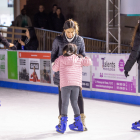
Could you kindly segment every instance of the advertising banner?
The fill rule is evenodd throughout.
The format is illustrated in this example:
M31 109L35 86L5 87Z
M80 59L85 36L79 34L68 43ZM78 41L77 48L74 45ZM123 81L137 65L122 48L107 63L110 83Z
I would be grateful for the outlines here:
M29 59L29 65L30 63L29 72L29 77L30 81L36 82L40 82L40 60L38 59Z
M32 52L31 52L19 52L19 80L29 81L36 82L46 83L51 84L51 61L50 63L51 54L49 53Z
M121 0L121 11L120 9L121 14L123 14L129 16L140 16L140 10L139 6L140 4L140 0Z
M7 51L0 51L0 79L8 79L7 66Z
M18 66L19 74L19 80L24 81L29 81L29 59L25 58L24 60L24 58L20 58L19 61L19 68Z
M91 66L87 66L89 67L83 67L82 74L82 86L83 88L87 88L90 89L90 78L91 74L89 73L91 73L90 68L91 70ZM86 53L86 57L87 55L90 59L90 54L88 53Z
M50 61L45 59L41 59L40 62L40 81L43 83L47 83L51 84L51 70L52 72L51 67L51 62Z
M8 51L8 79L13 79L18 80L18 72L17 59L17 52L15 51Z
M124 66L129 56L130 55L121 55L115 54L117 55L103 54L93 54L92 57L93 64L92 69L92 88L97 89L103 89L110 90L127 92L136 93L136 66L135 64L129 73L130 76L129 76L126 78L124 74Z

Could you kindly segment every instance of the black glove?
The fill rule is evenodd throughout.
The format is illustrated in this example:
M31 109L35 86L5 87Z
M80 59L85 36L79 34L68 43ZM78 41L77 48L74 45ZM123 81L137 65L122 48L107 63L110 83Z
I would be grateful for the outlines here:
M124 71L125 76L128 77L129 75L128 76L128 71Z

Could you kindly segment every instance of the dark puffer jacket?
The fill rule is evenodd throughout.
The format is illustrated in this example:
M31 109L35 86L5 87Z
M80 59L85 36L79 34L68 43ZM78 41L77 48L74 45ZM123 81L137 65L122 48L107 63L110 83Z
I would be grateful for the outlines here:
M42 12L38 12L34 17L34 27L40 28L44 27L42 28L47 29L48 27L48 23L47 14L44 12L40 13Z
M63 27L65 20L65 19L63 15L64 14L60 14L60 18L57 17L57 13L54 17L53 21L54 23L53 24L54 26L54 30L57 31L62 32L63 31Z
M60 35L56 37L53 43L52 47L51 58L51 62L54 62L59 56L63 55L63 49L65 46L65 45L69 43L66 38L64 34L62 35ZM85 57L85 45L84 41L82 37L78 35L75 35L75 36L72 42L69 42L75 44L77 47L77 54L80 54ZM56 73L55 74L54 79L54 83L57 85L59 85L60 80L59 76L59 72L58 72Z
M129 58L126 63L124 69L125 71L129 72L136 61L138 62L138 68L140 71L140 28L136 34L136 37L135 38L133 47L130 55Z

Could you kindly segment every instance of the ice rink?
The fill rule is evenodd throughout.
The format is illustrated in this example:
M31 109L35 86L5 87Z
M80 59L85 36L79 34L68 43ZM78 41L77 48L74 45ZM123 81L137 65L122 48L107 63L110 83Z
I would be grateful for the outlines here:
M140 131L131 130L131 124L136 121L140 120L140 106L137 106L104 101L102 100L84 99L86 119L86 123L88 130L87 132L76 132L69 130L68 125L65 134L60 134L55 131L55 127L58 123L58 95L27 91L18 90L12 89L0 88L0 99L1 103L0 112L0 140L60 140L58 139L65 140L140 140ZM73 111L71 105L69 105L68 120L68 124L73 123Z

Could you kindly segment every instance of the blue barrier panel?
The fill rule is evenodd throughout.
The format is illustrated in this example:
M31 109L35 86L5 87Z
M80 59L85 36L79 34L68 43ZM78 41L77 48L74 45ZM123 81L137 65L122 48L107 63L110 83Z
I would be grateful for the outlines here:
M38 85L26 84L20 83L10 82L4 81L0 81L0 87L11 88L13 89L26 90L40 92L44 92L49 93L58 94L58 88L57 87L45 86L40 85L42 86Z
M88 98L99 99L103 100L119 102L131 104L138 105L140 105L140 96L136 96L120 94L110 93L94 91L88 91L84 90L82 91L83 97ZM50 93L54 94L58 94L58 88L56 87L47 86L37 85L27 84L11 82L4 81L0 81L0 87L10 88L22 90L26 90L40 92Z

